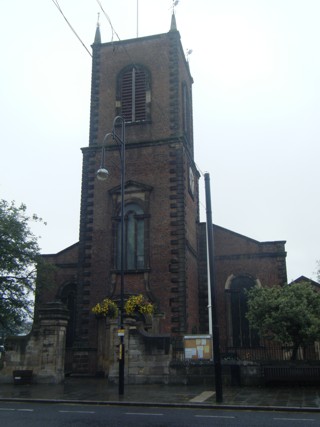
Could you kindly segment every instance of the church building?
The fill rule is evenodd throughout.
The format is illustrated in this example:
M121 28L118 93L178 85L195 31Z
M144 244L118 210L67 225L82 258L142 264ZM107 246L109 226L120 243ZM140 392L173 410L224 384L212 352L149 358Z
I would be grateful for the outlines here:
M165 336L180 340L186 335L208 334L208 302L206 224L199 221L199 173L195 161L199 141L193 140L193 108L202 108L192 103L192 90L193 80L173 14L170 29L167 33L102 44L98 25L92 47L92 68L89 145L81 149L83 154L80 229L78 242L56 254L43 255L44 259L55 266L53 285L38 290L36 297L36 312L43 304L53 301L62 301L70 311L66 339L66 364L68 372L95 375L99 370L99 346L98 321L91 308L106 297L118 303L121 291L121 270L124 270L124 299L141 294L154 305L155 309L152 319L146 327L146 332L153 336ZM254 286L270 286L287 282L285 241L259 242L214 224L214 257L217 317L220 329L221 352L236 347L248 348L258 345L258 338L251 333L245 316L246 306L244 290ZM113 130L124 137L125 152L124 201L121 200L121 153L119 140L105 136ZM124 215L123 269L121 269L121 215ZM96 174L101 166L110 172L106 181L98 180Z

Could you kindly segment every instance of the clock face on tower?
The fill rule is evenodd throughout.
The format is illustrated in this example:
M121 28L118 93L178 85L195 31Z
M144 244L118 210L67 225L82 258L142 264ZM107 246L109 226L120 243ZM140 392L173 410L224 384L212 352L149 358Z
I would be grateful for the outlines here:
M195 180L193 171L191 167L189 167L189 187L192 195L194 195L195 184Z

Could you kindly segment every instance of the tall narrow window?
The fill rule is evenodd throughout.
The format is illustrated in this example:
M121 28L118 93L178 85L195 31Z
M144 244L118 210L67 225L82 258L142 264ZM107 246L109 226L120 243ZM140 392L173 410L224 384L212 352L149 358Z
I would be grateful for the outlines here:
M248 276L237 276L232 280L229 291L230 293L231 326L232 334L232 343L234 347L251 347L259 345L259 337L258 333L250 328L246 315L248 309L247 304L247 299L246 290L248 290L255 286L255 280Z
M143 210L137 203L130 203L125 206L124 213L125 214L124 221L124 268L127 270L137 270L145 268L145 257L144 255L145 249L144 245L145 229L144 225L145 217ZM119 217L117 232L117 245L116 243L117 253L116 259L118 270L121 266L121 222Z
M147 71L141 67L137 66L132 66L127 68L120 74L118 82L118 107L119 105L118 113L128 122L142 122L148 119L150 107L150 97L149 79Z
M189 96L186 84L184 83L182 87L183 105L183 128L184 134L187 139L188 143L191 144L191 118L190 103Z

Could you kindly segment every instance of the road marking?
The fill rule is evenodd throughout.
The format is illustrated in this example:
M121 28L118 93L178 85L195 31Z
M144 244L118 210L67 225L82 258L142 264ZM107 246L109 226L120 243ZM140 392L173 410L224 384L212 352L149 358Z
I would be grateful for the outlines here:
M60 413L74 413L89 414L95 414L95 411L85 411L69 410L59 410Z
M133 415L150 416L162 416L165 414L161 413L146 413L138 412L140 413L132 412L128 412L124 414L129 415Z
M281 421L308 421L312 422L316 420L315 419L311 419L295 418L273 418L274 420Z
M15 411L15 409L11 408L0 408L0 411Z
M34 409L17 409L17 411L22 412L34 412Z
M195 417L202 418L219 418L230 419L234 419L237 417L233 416L229 416L215 415L195 415Z
M215 395L215 392L213 391L204 391L206 392L203 392L199 395L198 395L190 400L190 402L197 403L201 403L203 402L214 395Z

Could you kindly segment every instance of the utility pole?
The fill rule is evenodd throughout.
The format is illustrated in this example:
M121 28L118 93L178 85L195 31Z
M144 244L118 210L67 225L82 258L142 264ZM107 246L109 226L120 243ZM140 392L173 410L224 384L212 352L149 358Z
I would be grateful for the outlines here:
M210 176L208 172L204 174L205 183L206 205L207 233L207 242L209 269L208 268L211 294L212 327L213 350L214 354L215 382L216 398L216 402L220 404L223 400L222 383L222 372L220 350L219 328L218 323L216 305L215 280L214 273L214 245L213 230L212 217L211 204L210 181Z

